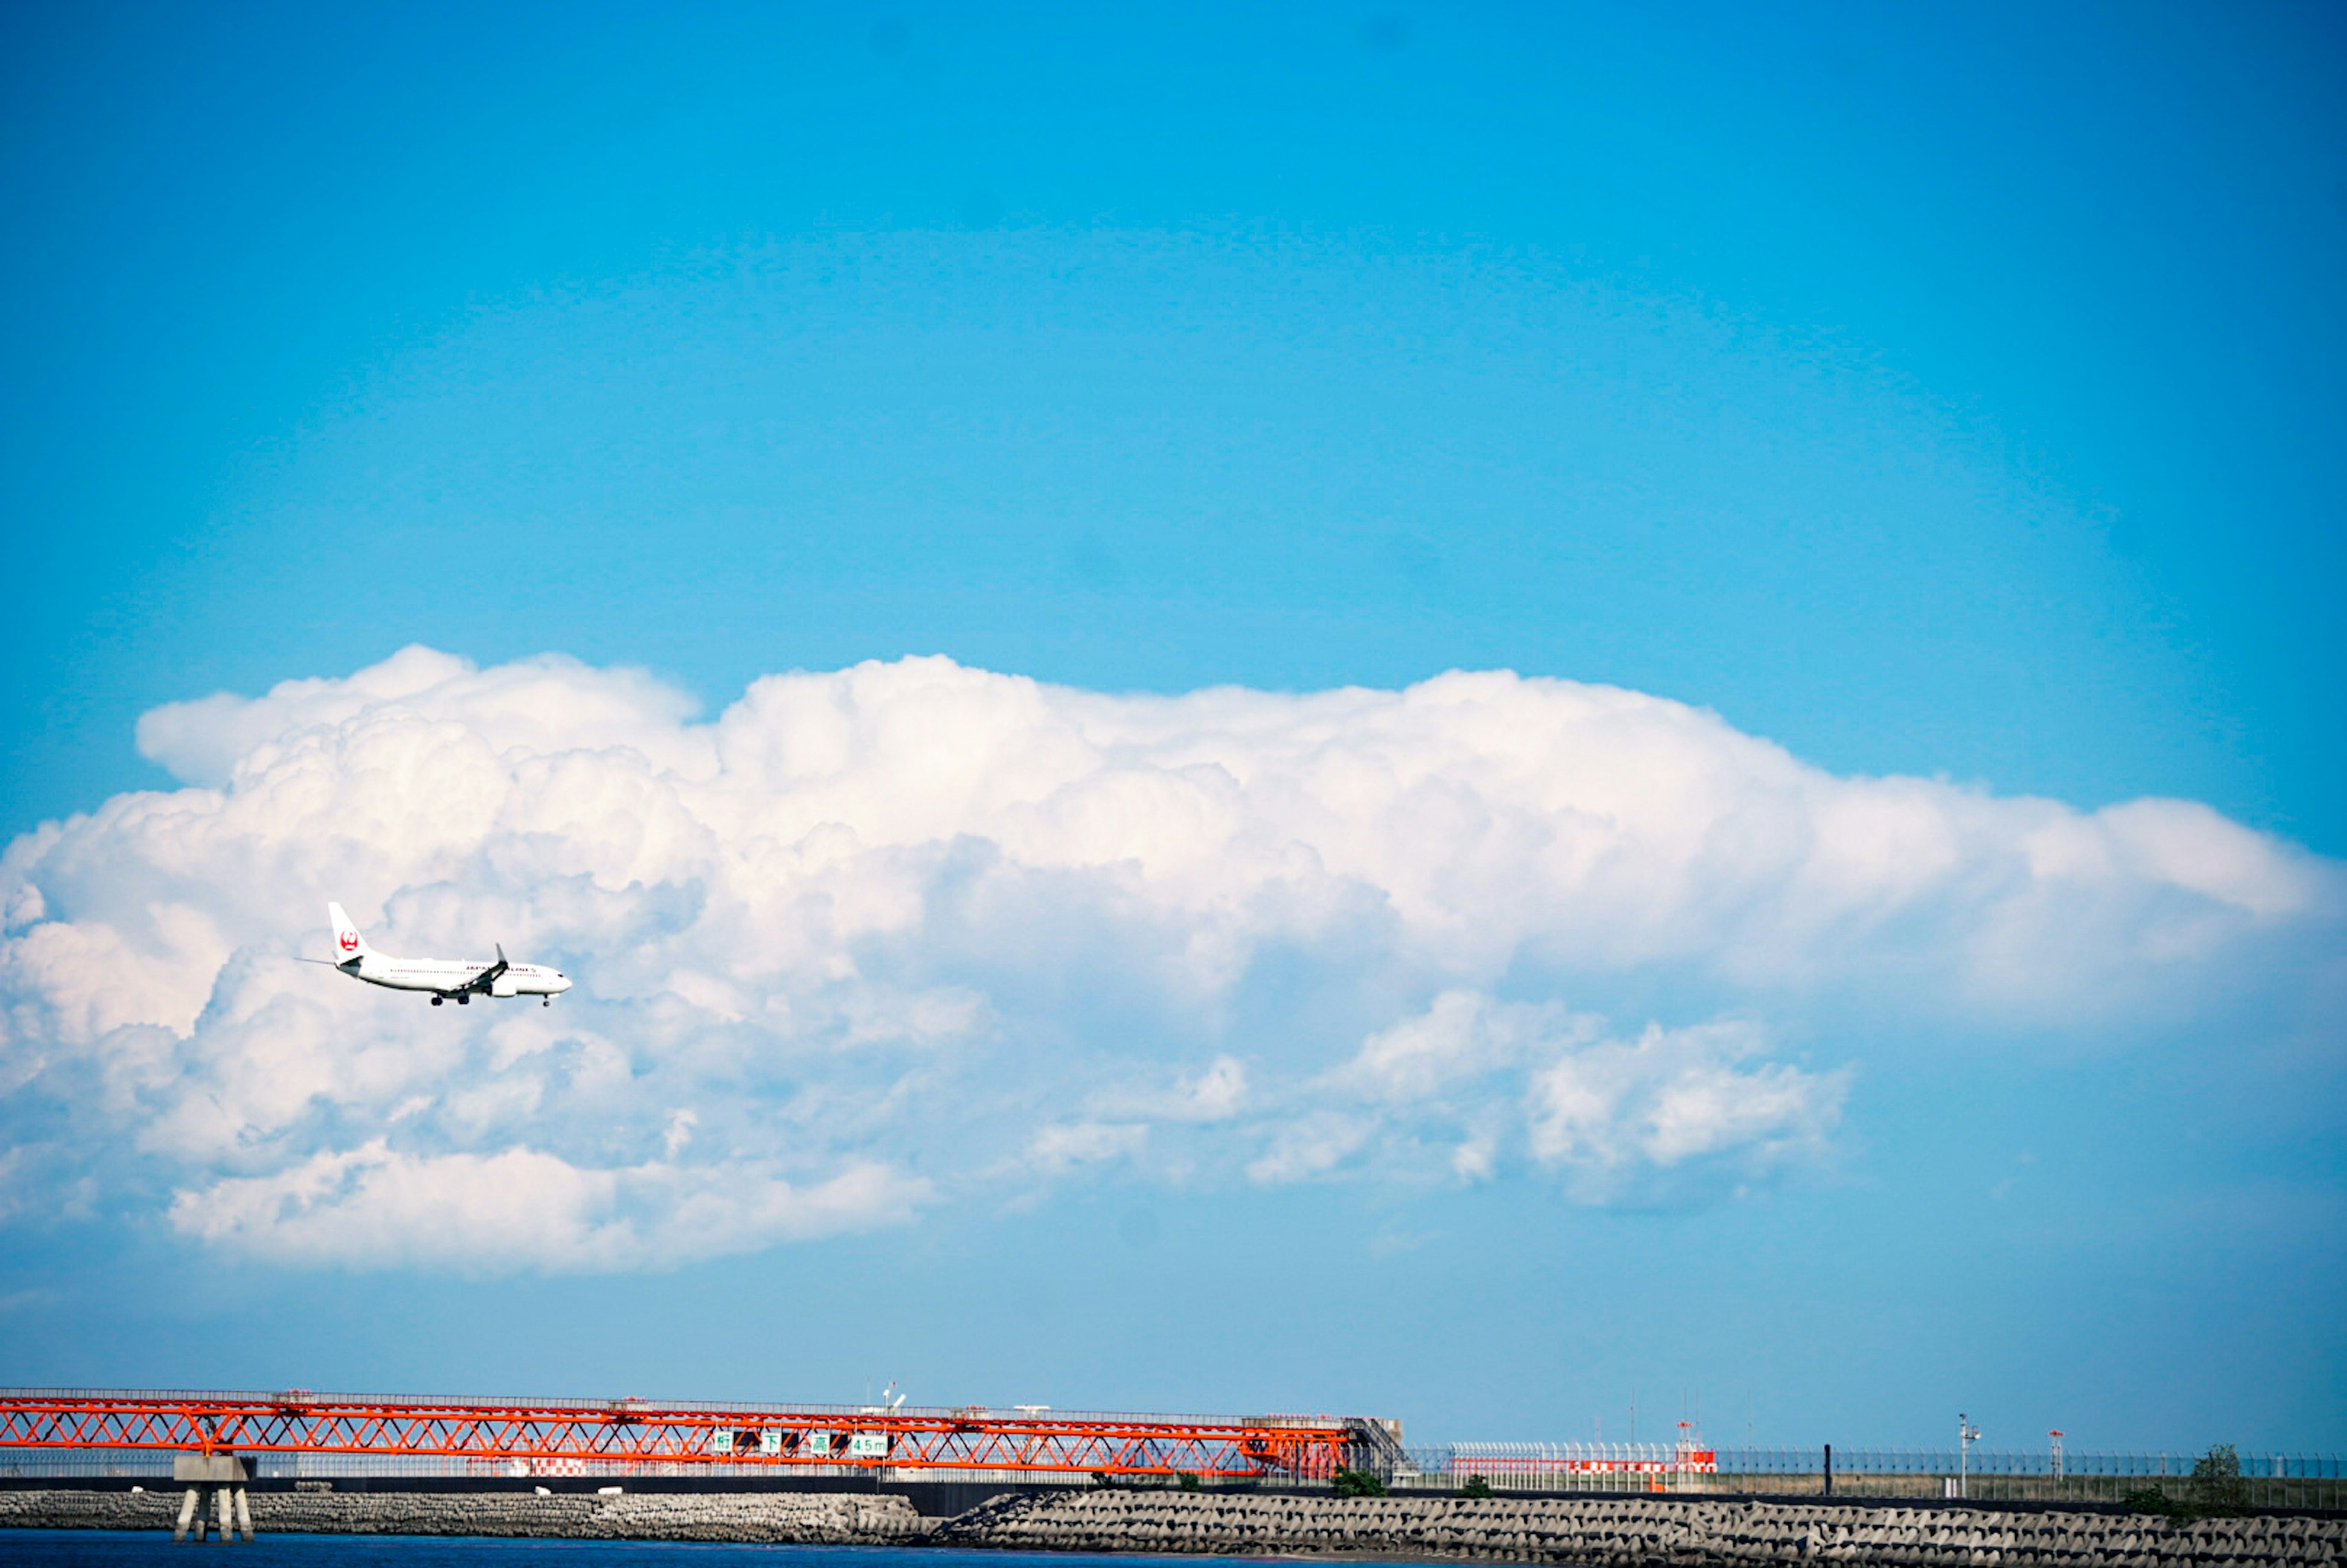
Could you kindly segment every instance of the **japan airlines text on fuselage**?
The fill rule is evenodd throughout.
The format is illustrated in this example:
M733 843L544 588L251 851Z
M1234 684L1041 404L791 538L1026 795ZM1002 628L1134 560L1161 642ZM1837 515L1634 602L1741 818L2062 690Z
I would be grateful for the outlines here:
M539 997L549 1007L553 997L571 989L572 982L559 971L547 966L508 963L499 944L495 962L396 958L373 950L337 902L327 906L336 954L332 965L352 978L386 988L431 993L435 1007L451 998L466 1005L475 993L500 999L520 996Z

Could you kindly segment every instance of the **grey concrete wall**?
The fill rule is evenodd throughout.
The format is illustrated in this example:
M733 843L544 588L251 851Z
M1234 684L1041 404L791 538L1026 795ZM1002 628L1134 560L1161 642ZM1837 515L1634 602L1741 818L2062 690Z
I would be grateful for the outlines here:
M927 1526L910 1504L897 1497L774 1493L663 1494L541 1497L507 1493L293 1493L256 1491L248 1493L253 1525L258 1532L631 1539L819 1544L884 1544L917 1538ZM138 1495L118 1491L43 1491L0 1492L0 1528L152 1529L169 1534L183 1490L166 1487Z

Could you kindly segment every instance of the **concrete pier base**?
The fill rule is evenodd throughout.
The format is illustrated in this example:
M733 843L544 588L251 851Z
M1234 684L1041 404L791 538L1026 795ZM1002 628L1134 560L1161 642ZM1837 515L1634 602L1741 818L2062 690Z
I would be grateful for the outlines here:
M174 1480L188 1486L172 1538L176 1542L204 1542L209 1526L216 1531L215 1539L221 1543L235 1543L240 1538L248 1542L254 1539L245 1487L250 1478L244 1461L235 1455L185 1453L174 1457Z

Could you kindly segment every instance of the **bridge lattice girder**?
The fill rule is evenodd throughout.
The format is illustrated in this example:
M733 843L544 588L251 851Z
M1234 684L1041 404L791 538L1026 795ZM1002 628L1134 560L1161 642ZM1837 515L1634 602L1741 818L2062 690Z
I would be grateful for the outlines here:
M798 1408L702 1409L638 1401L455 1401L292 1394L277 1397L0 1391L0 1449L72 1449L447 1457L483 1460L583 1461L600 1466L639 1463L1021 1471L1135 1475L1193 1473L1210 1478L1331 1475L1346 1463L1347 1426L1327 1417L1235 1419L1026 1414L984 1410L854 1410Z

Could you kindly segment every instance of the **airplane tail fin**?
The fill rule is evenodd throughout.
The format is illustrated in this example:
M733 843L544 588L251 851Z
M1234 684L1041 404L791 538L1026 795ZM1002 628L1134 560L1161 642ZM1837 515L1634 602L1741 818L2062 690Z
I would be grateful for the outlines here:
M328 911L333 941L334 963L344 963L371 952L363 936L352 922L341 905L330 902Z

